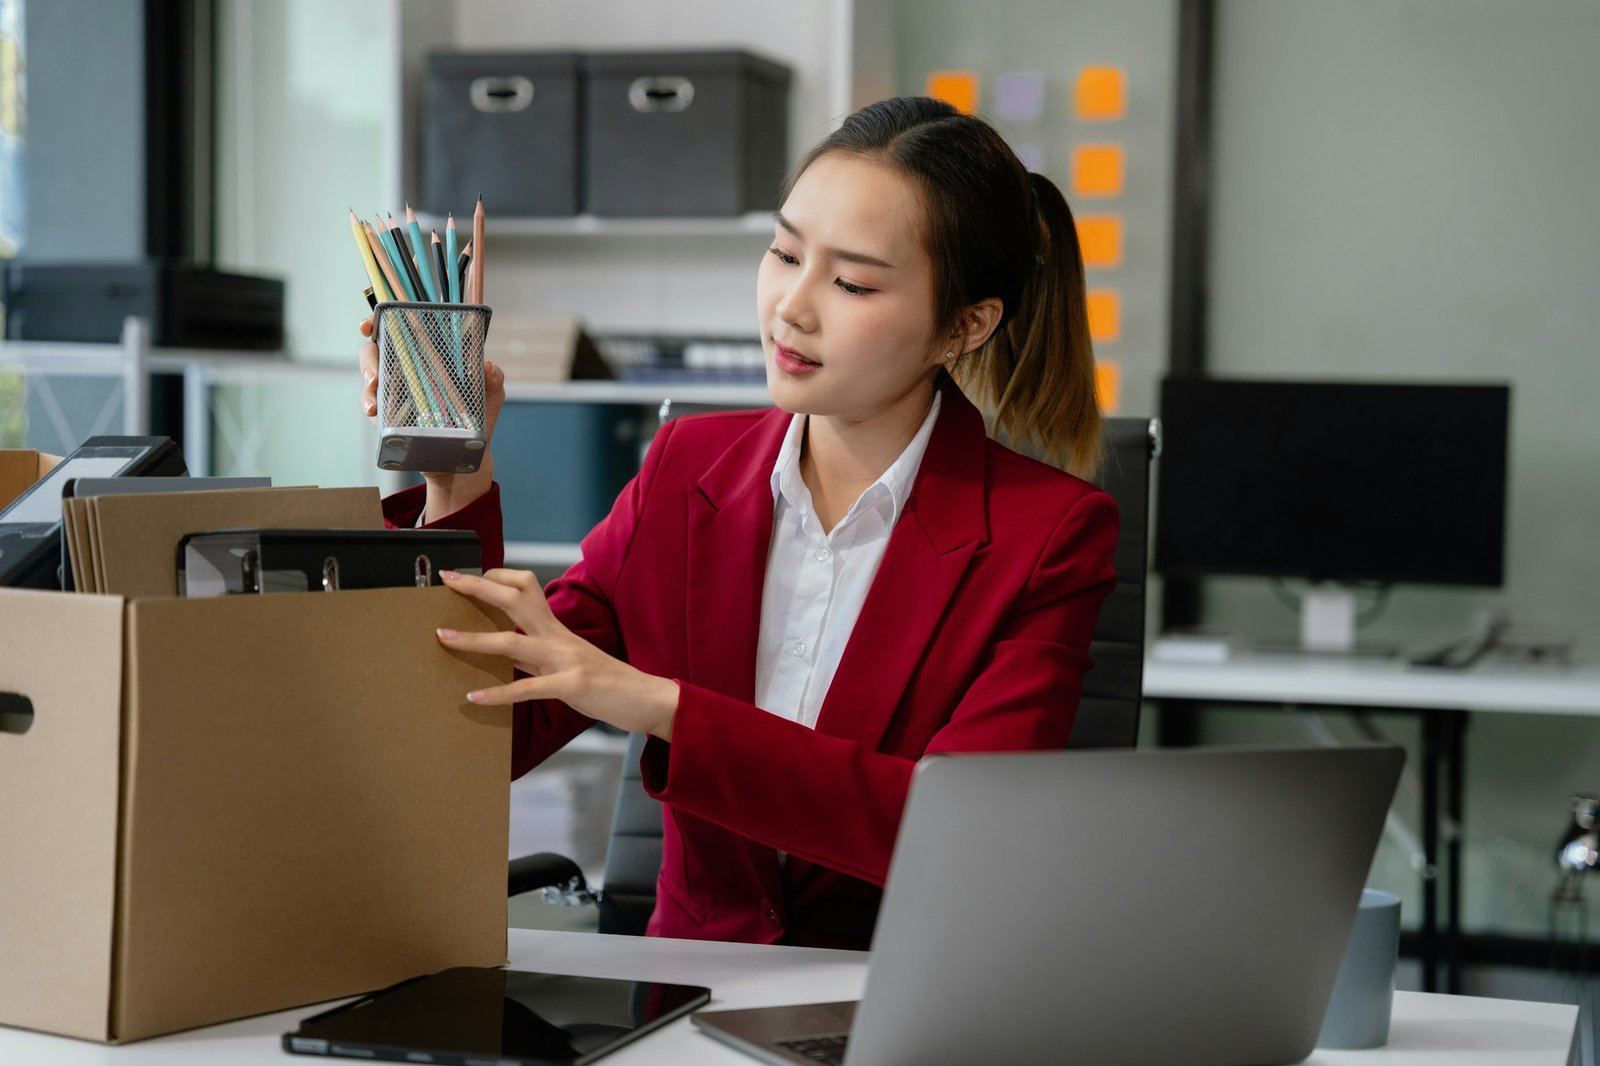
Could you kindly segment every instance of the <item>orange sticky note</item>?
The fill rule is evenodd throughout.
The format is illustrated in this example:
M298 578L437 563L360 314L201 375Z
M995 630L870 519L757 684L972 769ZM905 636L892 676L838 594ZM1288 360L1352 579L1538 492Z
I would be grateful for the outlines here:
M1121 265L1123 252L1122 218L1118 215L1078 217L1077 227L1080 250L1085 267L1111 268Z
M1090 289L1086 296L1086 307L1091 340L1097 343L1112 343L1120 338L1120 292L1115 289Z
M1125 72L1119 68L1109 67L1087 67L1081 73L1074 90L1074 112L1077 118L1090 121L1119 119L1125 117L1127 108Z
M1090 144L1075 146L1072 151L1071 172L1072 191L1079 196L1114 196L1122 193L1124 177L1124 148L1116 144Z
M949 103L965 114L971 114L976 110L979 90L979 79L976 73L964 71L939 71L929 74L927 81L927 95Z
M1101 412L1108 414L1115 413L1120 401L1120 367L1116 362L1104 360L1096 360L1094 370L1096 399Z

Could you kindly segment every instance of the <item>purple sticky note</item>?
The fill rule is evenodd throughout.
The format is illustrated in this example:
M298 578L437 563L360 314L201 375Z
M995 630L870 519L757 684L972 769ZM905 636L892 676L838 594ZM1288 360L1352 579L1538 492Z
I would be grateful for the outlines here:
M1030 122L1039 120L1043 114L1045 99L1045 77L1042 73L1022 72L999 74L995 82L995 95L994 114L997 119L1007 121Z

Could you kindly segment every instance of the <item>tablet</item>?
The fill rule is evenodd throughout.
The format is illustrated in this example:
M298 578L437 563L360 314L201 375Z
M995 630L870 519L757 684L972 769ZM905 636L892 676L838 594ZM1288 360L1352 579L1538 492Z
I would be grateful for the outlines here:
M286 1052L414 1063L465 1064L489 1062L511 1066L588 1063L709 1001L708 988L470 967L461 967L410 980L309 1018L282 1039Z

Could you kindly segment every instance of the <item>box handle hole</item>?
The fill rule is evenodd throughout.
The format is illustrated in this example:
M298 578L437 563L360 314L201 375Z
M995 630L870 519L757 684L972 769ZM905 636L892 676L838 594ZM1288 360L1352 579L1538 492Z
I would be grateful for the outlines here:
M27 733L33 724L34 712L31 699L19 693L0 691L0 734L10 734L21 735Z
M694 85L688 78L673 76L640 77L629 84L628 93L629 103L635 111L642 113L655 112L681 112L691 106L694 96Z
M533 83L524 76L505 77L483 77L475 79L469 86L470 101L475 109L482 112L521 112L531 105L535 92Z

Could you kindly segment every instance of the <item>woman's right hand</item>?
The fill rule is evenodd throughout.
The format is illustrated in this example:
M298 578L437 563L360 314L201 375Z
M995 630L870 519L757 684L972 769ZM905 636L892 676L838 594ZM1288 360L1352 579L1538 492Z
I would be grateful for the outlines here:
M426 521L432 522L458 510L488 491L493 481L493 462L489 444L505 401L504 373L487 359L484 364L485 378L485 447L479 471L471 474L437 473L423 472L427 487ZM363 413L374 419L377 414L378 347L373 339L374 319L370 314L360 322L359 331L364 340L357 353L364 383L361 401Z

